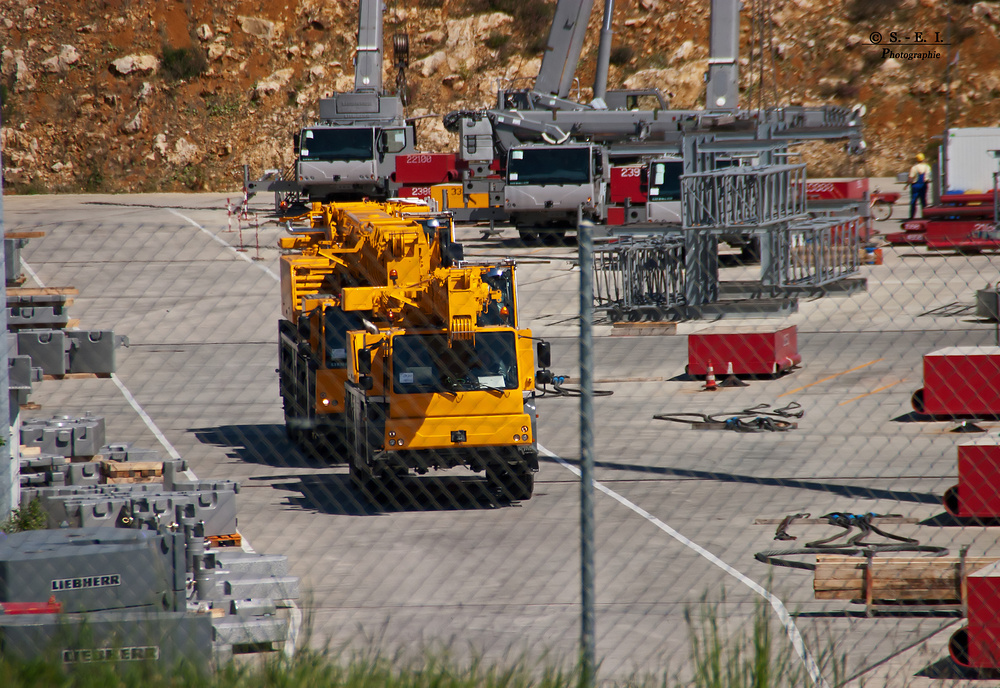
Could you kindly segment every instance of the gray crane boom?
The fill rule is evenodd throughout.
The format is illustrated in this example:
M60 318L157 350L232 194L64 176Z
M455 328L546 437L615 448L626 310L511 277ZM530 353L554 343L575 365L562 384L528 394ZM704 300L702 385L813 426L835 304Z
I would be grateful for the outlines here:
M605 2L595 75L593 93L595 107L603 103L607 90L607 82L613 33L612 28L614 0L605 0Z
M546 48L535 84L535 91L543 94L566 98L570 90L581 54L589 17L595 0L559 0L555 12Z
M736 110L739 104L739 91L738 87L739 65L740 0L711 0L710 51L706 92L706 107L710 110Z
M382 17L385 7L383 0L360 0L357 39L357 49L355 61L355 92L371 92L382 94L383 45L383 24Z

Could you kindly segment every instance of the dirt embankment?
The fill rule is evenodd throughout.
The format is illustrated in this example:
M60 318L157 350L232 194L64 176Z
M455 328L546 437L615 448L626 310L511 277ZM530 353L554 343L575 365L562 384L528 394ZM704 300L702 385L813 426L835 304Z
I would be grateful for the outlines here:
M95 0L70 4L56 0L12 0L0 6L2 73L4 183L6 192L230 190L239 187L241 166L248 163L255 174L292 163L292 133L315 117L318 98L333 91L352 89L357 3L334 0ZM762 0L744 6L741 83L744 104L865 104L868 152L862 160L846 158L838 144L811 144L803 150L812 176L857 174L891 175L906 168L915 151L934 153L934 139L945 126L1000 126L1000 3L921 0ZM529 81L536 75L555 0L415 0L388 2L385 84L395 84L390 36L399 31L410 35L411 63L407 73L413 117L491 105L496 79ZM639 0L616 5L610 86L659 87L681 108L702 106L708 53L709 0ZM421 148L452 151L458 143L433 116L419 124ZM595 8L580 70L580 98L588 98L601 16ZM764 48L750 49L756 26L750 10L767 5Z

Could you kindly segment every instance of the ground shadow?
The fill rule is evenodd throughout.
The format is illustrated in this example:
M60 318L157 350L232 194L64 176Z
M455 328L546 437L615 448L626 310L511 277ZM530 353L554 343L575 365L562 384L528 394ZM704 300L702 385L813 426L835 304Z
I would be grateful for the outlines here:
M494 494L485 480L471 476L402 476L392 489L380 494L377 504L355 489L346 473L323 473L291 476L286 480L271 477L251 478L251 480L269 481L272 488L288 492L288 504L325 514L368 516L390 513L483 510L508 506L513 503Z
M241 460L247 463L290 468L312 468L329 466L329 462L322 461L303 452L287 438L284 424L239 424L189 429L201 443L226 448L228 457Z
M776 374L732 374L736 379L746 382L776 380L785 377L800 368L794 367L781 371ZM670 382L705 382L706 375L691 375L685 372L667 380ZM720 372L715 372L713 366L713 374L715 375L717 383L722 384L729 376L724 369Z
M1000 671L993 669L975 669L962 667L958 665L948 656L925 667L913 675L917 677L936 679L967 680L988 680L995 681L1000 680Z
M286 438L284 425L274 424L251 425L247 424L190 429L200 442L227 449L226 456L249 463L287 469L322 469L338 466L340 473L321 472L300 474L251 476L249 484L269 484L272 488L300 495L289 497L289 504L322 513L348 515L369 515L396 512L491 509L512 504L510 500L497 496L484 478L474 474L462 475L438 474L431 476L403 476L395 482L392 489L380 496L378 506L352 487L344 463L334 464L306 454Z
M628 471L645 474L689 478L710 481L791 488L817 491L846 497L876 500L881 499L912 503L941 504L941 498L934 494L845 485L807 480L761 477L719 472L642 465L604 461L595 461L595 467L611 470ZM566 463L578 465L580 461L573 459L560 459ZM540 455L539 460L555 462L554 458Z
M966 517L960 517L944 512L939 514L919 522L918 525L940 527L993 527L1000 526L1000 518Z
M555 248L562 247L568 247L572 248L577 246L577 240L575 236L568 236L563 238L555 237L541 238L529 241L525 241L520 238L508 237L480 239L472 240L469 244L480 242L491 247L499 247L507 249L547 247Z

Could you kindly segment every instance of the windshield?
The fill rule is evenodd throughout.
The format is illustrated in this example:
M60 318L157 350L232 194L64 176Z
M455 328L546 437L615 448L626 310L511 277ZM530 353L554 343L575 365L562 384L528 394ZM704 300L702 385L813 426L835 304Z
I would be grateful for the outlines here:
M587 184L590 180L590 166L591 162L590 149L585 147L554 147L548 148L530 148L511 150L508 161L507 184L514 186L541 184Z
M358 330L363 328L361 315L351 312L345 312L335 307L326 307L324 311L325 364L327 368L345 368L347 361L346 347L347 332L351 330Z
M427 393L465 391L483 389L515 389L517 385L516 341L514 332L486 332L476 334L475 341L455 340L449 348L448 337L442 334L426 335L398 335L393 340L392 364L393 368L393 392L398 393Z
M302 135L300 151L300 159L305 160L340 161L364 161L374 159L374 130L370 128L339 128L318 128L305 130Z
M681 188L680 177L683 172L683 161L668 161L666 162L655 162L651 164L648 199L650 201L666 201L681 200Z

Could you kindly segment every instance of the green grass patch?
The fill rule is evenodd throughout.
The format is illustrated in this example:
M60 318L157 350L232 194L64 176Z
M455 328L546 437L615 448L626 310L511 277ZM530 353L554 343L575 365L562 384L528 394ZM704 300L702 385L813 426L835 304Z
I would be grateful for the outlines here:
M161 56L161 66L163 74L171 80L188 80L199 76L207 70L208 64L205 52L199 47L189 47L175 48L164 45Z
M40 499L36 498L22 507L13 509L10 518L0 524L0 531L9 534L33 530L45 529L47 525L47 516L43 509Z

